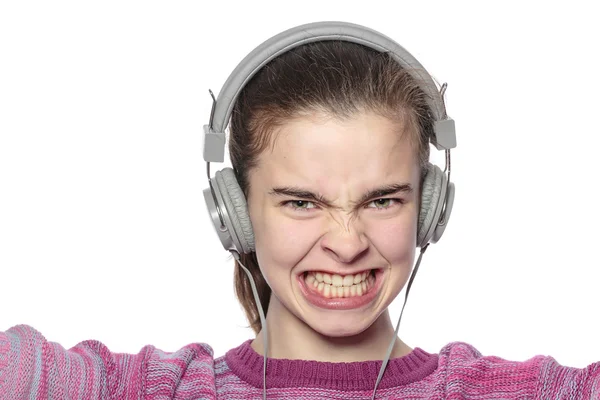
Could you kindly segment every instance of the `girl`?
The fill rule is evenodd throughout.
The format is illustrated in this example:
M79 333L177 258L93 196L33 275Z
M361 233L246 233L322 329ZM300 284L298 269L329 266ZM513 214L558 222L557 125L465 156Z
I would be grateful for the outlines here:
M399 322L393 324L387 308L406 284L408 292L419 265L420 255L413 269L417 247L421 256L430 244L439 240L449 220L455 190L450 180L450 149L455 146L454 125L446 114L442 95L420 64L397 43L367 28L345 23L315 23L291 29L262 44L236 68L221 91L205 128L205 155L210 183L204 195L216 230L225 248L236 258L235 289L257 336L214 360L209 346L193 343L170 355L148 345L136 355L113 353L98 341L86 341L67 351L28 326L17 326L0 335L0 398L160 398L164 399L239 398L541 398L600 398L600 362L581 369L560 366L550 357L537 356L525 362L513 362L494 357L485 357L467 343L449 343L436 354L410 346L397 337ZM211 179L210 162L223 161L224 130L229 122L232 169L219 170ZM429 164L429 142L446 151L446 171Z

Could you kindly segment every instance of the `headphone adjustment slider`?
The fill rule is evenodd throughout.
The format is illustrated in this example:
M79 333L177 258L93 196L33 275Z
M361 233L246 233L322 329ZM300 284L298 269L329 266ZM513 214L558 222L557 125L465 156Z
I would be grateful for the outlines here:
M438 150L449 150L456 147L456 139L455 124L453 119L450 118L442 120L438 120L434 122L434 126L435 138L432 142Z
M209 125L204 125L203 128L204 131L203 136L203 157L206 162L224 162L225 138L225 134L222 132L215 132L210 129Z

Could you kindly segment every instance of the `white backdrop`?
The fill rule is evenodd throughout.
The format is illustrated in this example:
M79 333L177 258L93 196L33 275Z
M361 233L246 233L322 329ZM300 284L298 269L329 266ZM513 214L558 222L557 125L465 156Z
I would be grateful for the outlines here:
M600 146L597 38L600 34L592 2L570 1L568 9L542 2L505 1L492 7L489 2L395 1L377 7L361 2L276 2L122 1L86 2L0 2L0 331L20 323L32 325L46 336L68 348L85 339L101 339L112 351L135 353L148 343L170 352L192 342L209 342L218 356L253 335L233 294L232 263L210 226L201 191L208 185L201 153L201 131L210 114L209 88L216 92L239 61L260 42L292 26L319 20L342 20L366 25L390 36L412 52L439 81L448 82L447 103L449 113L457 122L458 146L453 153L452 176L458 190L453 215L444 238L427 250L402 320L401 337L409 344L434 353L450 341L467 341L486 354L521 361L538 354L552 355L562 364L581 367L600 360L599 283L597 154ZM394 320L400 313L404 291L390 309Z

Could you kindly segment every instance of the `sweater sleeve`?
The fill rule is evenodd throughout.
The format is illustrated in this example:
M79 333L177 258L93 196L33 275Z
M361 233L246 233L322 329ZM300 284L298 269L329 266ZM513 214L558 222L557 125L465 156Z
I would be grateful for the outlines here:
M105 346L98 342L90 341L82 342L67 351L59 344L47 341L41 333L28 325L17 325L0 334L0 398L28 398L32 399L59 398L108 399L116 383L117 362Z
M74 398L86 400L109 399L172 399L197 398L208 399L215 398L215 390L212 351L207 345L189 345L174 353L163 352L152 346L145 346L138 354L127 354L113 353L101 342L93 340L84 341L67 350L57 343L47 341L40 332L27 325L19 325L0 333L0 399L26 398L33 399L45 399L52 398L61 399Z
M440 365L445 372L446 386L445 398L475 398L486 399L509 398L551 400L565 399L588 400L600 400L600 362L592 364L583 369L561 366L553 357L538 355L526 361L512 361L494 356L483 356L479 351L469 344L460 342L454 342L444 347L440 353Z
M585 368L575 368L560 365L553 357L546 357L541 366L536 396L536 399L542 399L546 400L561 399L596 400L600 399L600 362L591 364Z

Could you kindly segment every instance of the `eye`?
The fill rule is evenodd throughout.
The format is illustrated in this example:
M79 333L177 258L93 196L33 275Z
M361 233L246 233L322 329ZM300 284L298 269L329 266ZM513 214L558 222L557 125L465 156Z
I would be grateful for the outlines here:
M382 199L377 199L370 202L367 206L367 208L372 208L380 210L385 210L394 207L395 204L403 204L404 200L403 199L381 198ZM373 206L370 205L375 205Z
M294 210L304 211L309 209L316 208L313 202L308 201L304 200L289 200L289 201L282 202L284 206L292 208Z

